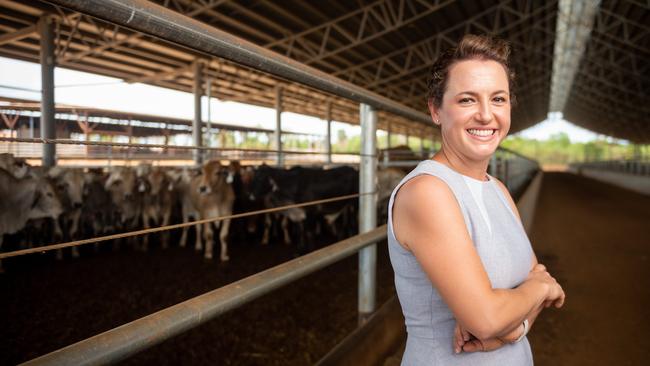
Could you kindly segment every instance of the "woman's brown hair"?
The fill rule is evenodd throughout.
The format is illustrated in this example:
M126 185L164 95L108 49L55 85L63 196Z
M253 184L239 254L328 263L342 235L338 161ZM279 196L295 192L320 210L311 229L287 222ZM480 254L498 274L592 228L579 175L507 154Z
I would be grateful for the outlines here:
M427 97L428 103L433 105L439 109L442 104L443 96L447 86L450 67L456 62L475 59L496 61L503 66L507 74L510 92L511 105L515 105L516 99L513 91L515 75L509 64L510 46L506 41L492 37L467 34L461 39L456 47L449 48L438 57L432 66L428 83L428 90Z

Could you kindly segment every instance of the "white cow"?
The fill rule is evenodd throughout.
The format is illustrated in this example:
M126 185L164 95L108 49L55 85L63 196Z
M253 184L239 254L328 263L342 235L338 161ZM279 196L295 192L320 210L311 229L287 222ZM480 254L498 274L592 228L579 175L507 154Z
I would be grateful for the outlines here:
M0 169L0 250L4 234L10 234L15 233L22 229L30 219L51 218L56 221L63 210L62 204L54 187L48 178L26 178L18 179L4 169ZM0 272L2 272L2 266L0 261Z
M19 158L15 157L11 154L7 153L0 153L0 169L3 169L11 174L15 177L20 179L26 177L30 171L30 167L23 158Z

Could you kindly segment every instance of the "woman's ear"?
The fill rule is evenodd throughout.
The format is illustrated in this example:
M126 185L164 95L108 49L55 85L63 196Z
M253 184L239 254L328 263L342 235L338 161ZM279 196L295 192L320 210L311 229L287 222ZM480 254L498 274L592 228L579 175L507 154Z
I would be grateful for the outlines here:
M428 108L434 124L439 125L440 125L439 118L439 113L438 108L434 104L432 99L429 99L428 102Z

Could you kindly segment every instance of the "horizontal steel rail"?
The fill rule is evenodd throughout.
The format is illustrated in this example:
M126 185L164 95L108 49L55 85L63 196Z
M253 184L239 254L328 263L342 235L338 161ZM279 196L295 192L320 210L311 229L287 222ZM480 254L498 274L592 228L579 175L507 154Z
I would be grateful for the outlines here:
M499 151L509 153L514 155L522 159L529 161L534 164L538 165L538 161L535 160L531 158L521 154L515 151L502 147L498 147L497 151Z
M27 362L24 365L92 365L112 363L122 360L140 351L155 345L208 321L228 311L247 303L284 285L288 284L353 254L365 247L386 238L388 228L384 225L371 231L341 241L301 257L297 258L225 286L162 310L100 334Z
M223 148L187 145L150 144L134 143L128 143L101 141L88 141L65 139L31 138L0 137L0 142L14 143L29 143L73 145L98 146L144 149L151 148L167 149L190 150L197 150L221 152L239 152L262 153L277 153L279 150L267 149L241 148ZM329 152L316 151L282 150L283 154L320 155L327 155ZM359 156L362 154L350 152L351 153L332 152L331 155L350 155Z
M414 121L420 122L430 126L431 120L430 116L363 88L287 57L225 32L204 23L145 0L46 0L49 2L122 26L214 56L226 59L295 82L348 99L367 104L377 109L393 113Z
M0 260L2 259L30 254L39 253L71 247L75 247L88 244L149 234L152 233L172 230L181 228L210 223L214 223L228 219L235 219L276 212L284 211L289 209L306 207L347 200L366 195L372 195L378 192L369 192L360 194L353 194L299 203L247 212L222 216L214 217L182 223L156 227L121 233L102 236L62 243L39 246L27 249L22 249L4 253L0 252Z

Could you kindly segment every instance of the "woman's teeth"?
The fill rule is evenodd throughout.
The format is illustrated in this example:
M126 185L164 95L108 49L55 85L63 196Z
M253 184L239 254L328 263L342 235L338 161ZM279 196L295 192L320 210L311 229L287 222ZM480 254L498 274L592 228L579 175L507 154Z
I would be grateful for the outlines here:
M471 129L466 130L471 134L478 136L489 136L493 134L497 130L491 129L487 130Z

